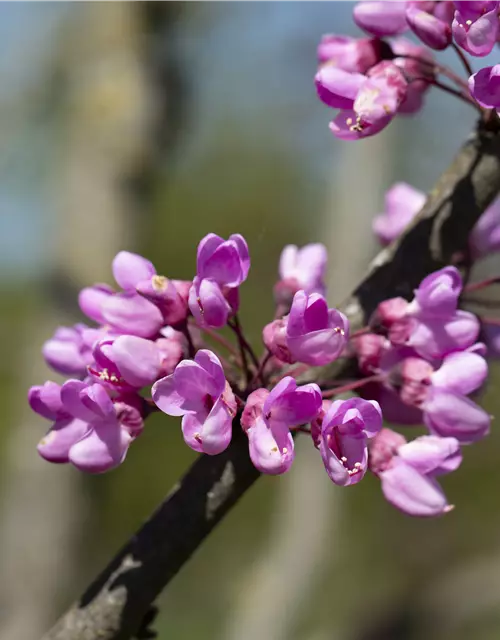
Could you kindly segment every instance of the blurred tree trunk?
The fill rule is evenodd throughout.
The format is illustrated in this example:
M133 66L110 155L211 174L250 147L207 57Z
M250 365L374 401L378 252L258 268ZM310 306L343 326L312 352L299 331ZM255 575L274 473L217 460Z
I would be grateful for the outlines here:
M159 146L158 127L166 115L165 87L160 85L166 65L151 66L160 56L147 47L157 43L152 37L153 31L164 25L169 11L154 10L158 20L151 20L151 8L148 4L118 3L74 5L68 13L59 43L52 89L57 95L56 127L59 135L58 154L54 171L53 234L49 235L53 259L53 272L47 284L50 296L44 298L44 308L40 313L25 320L23 357L19 361L19 385L38 384L48 377L40 352L41 343L50 336L58 324L70 324L76 320L76 295L79 288L93 282L110 281L110 263L115 253L122 248L135 249L139 226L143 235L147 229L147 211L139 209L152 172L156 170ZM82 533L93 505L82 494L82 478L73 468L50 465L37 457L36 444L47 426L22 403L17 424L8 443L8 463L0 521L2 550L0 573L5 578L0 593L1 622L0 637L10 640L26 640L38 636L51 622L61 601L73 596L74 588L68 588L80 573L78 547L85 544ZM162 139L168 142L174 132L170 130Z

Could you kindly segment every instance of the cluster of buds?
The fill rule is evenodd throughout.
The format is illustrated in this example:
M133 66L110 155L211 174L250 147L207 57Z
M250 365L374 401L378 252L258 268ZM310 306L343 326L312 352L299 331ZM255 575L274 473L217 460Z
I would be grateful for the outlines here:
M356 4L353 11L354 22L371 37L350 38L328 34L323 37L318 47L319 68L315 80L318 96L327 106L341 110L336 118L330 122L330 129L336 137L346 140L354 140L374 135L384 129L397 114L414 114L422 108L425 94L431 86L437 87L467 102L480 111L485 121L490 121L495 109L500 109L500 65L484 68L474 75L465 54L481 57L490 53L499 37L499 2L477 0L473 2L441 0L437 2L422 0L404 1L363 1ZM436 63L433 51L441 51L451 46L456 50L466 70L468 79L460 77L447 67ZM401 35L411 31L419 41L418 45ZM452 84L441 82L441 75Z
M487 373L483 345L476 343L480 324L474 315L456 308L462 280L453 266L425 278L411 303L401 299L385 301L375 314L371 328L350 337L348 319L339 311L329 307L325 297L326 248L321 244L284 247L275 290L276 318L263 329L264 351L259 358L247 340L237 314L240 284L247 278L251 262L245 238L234 234L227 241L211 233L199 243L196 275L190 283L162 277L147 259L125 251L114 257L112 272L121 291L99 283L80 292L80 308L97 326L60 327L42 348L46 361L56 371L73 377L61 385L49 381L28 391L32 409L53 423L37 447L41 456L51 462L70 463L82 471L99 474L122 463L132 442L143 432L145 418L154 410L181 418L182 435L187 445L197 452L216 456L229 446L235 429L239 429L248 437L249 456L257 469L265 474L283 474L293 465L295 436L307 432L333 482L341 487L358 483L370 469L380 478L386 499L408 513L423 516L443 514L450 508L433 477L457 467L461 458L460 447L487 435L490 416L466 397L483 383ZM309 369L327 364L357 354L361 378L342 385L299 384L302 374L314 378ZM383 428L383 410L386 418L396 417L401 424L418 421L427 425L430 435L407 444L400 435ZM361 397L334 399L340 394L360 386ZM233 331L235 342L229 341L217 331L226 325ZM215 353L215 343L228 353Z

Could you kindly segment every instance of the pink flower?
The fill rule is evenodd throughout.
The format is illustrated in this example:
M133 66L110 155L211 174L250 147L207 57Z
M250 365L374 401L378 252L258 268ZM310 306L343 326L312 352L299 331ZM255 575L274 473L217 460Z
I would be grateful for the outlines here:
M135 292L137 286L139 282L151 279L156 274L156 270L150 261L137 254L126 251L121 251L114 258L112 264L112 270L116 283L125 291Z
M274 388L271 392L264 389L258 389L249 396L242 415L241 424L249 439L249 451L251 459L256 468L263 473L276 475L283 473L289 469L294 459L294 443L289 429L311 422L317 415L321 409L322 401L320 389L316 384L308 384L299 387L294 379L290 377L284 377Z
M108 388L124 392L140 389L153 383L158 377L161 366L161 356L158 347L154 342L136 336L124 335L117 338L101 340L95 344L93 350L94 366L89 367L89 373L99 382Z
M274 357L284 363L292 364L296 361L292 355L288 346L287 333L288 315L284 318L275 320L264 327L262 334L263 341L267 349L272 353Z
M486 108L500 108L500 65L496 65L487 67L481 69L470 77L468 82L471 95L480 105Z
M448 355L436 371L430 363L418 358L408 358L403 361L401 370L403 381L401 396L404 402L415 405L422 410L425 424L434 435L445 437L452 436L463 444L469 444L486 436L490 427L490 417L483 409L466 397L481 387L485 380L488 372L487 364L481 355L474 349Z
M308 294L315 293L325 295L326 288L324 281L328 257L325 245L318 243L304 245L300 250L296 245L286 245L280 256L279 269L280 281L275 285L274 292L277 303L289 305L295 293L301 289Z
M326 300L320 295L315 293L308 295L302 290L295 294L286 326L286 340L288 348L294 360L315 366L326 365L339 357L347 345L349 329L347 318L340 312L334 309L329 309Z
M153 275L150 279L139 282L136 287L137 292L145 298L156 305L162 313L164 323L171 326L180 324L185 320L188 314L188 294L192 283L178 280L171 280L163 276L157 275Z
M112 400L100 384L89 385L77 380L69 380L57 391L51 382L41 387L33 387L30 391L29 397L32 408L46 417L55 421L51 429L38 445L38 453L50 462L71 463L78 469L91 473L102 473L119 465L125 458L129 445L142 432L141 399L135 396L125 396ZM52 416L48 410L50 406L53 411ZM50 403L46 398L50 394Z
M498 15L498 2L469 2L467 3L454 3L460 5L455 14L452 26L453 36L457 44L472 55L480 57L487 55L491 52L496 42L499 30Z
M91 349L91 345L85 338L85 332L89 328L83 324L77 324L72 327L59 327L52 338L45 342L42 348L42 353L47 363L56 371L63 374L82 375L86 375L87 371L87 365L91 364L93 359Z
M327 63L345 71L352 72L366 73L366 71L380 61L381 47L381 41L375 38L353 38L328 34L323 36L317 50L318 54L318 59L320 63Z
M373 224L373 230L382 244L387 245L397 238L421 209L425 203L426 199L426 195L422 192L403 182L397 182L385 193L385 208L384 212L375 218Z
M238 309L238 297L237 288L247 277L250 266L250 259L247 243L241 235L235 233L226 241L215 234L208 234L199 242L197 257L197 274L189 292L189 308L199 323L205 326L219 328L225 325L230 314Z
M450 25L445 21L441 20L414 3L406 8L406 19L411 29L423 43L435 50L444 50L451 44L452 36Z
M80 292L79 299L80 308L89 317L100 324L110 326L113 331L148 338L155 336L163 324L163 318L161 312L155 305L136 293L136 286L145 279L152 277L155 273L153 265L143 257L129 252L121 251L113 261L113 274L117 283L123 288L123 292L117 293L109 286L100 284L85 288Z
M328 64L321 66L314 79L319 98L330 107L342 109L340 113L330 124L330 128L336 136L346 140L358 139L377 133L387 126L407 96L408 82L398 65L386 60L377 64L368 71L366 76L359 73L351 73Z
M226 325L228 319L235 311L231 306L219 284L210 279L200 279L196 276L190 289L188 302L190 311L200 326L206 326L216 328L220 328Z
M355 23L361 28L373 35L381 37L401 34L408 29L405 12L407 2L390 1L363 1L356 4L354 8L353 15Z
M388 329L389 338L393 344L404 345L412 348L422 357L430 360L441 358L453 352L467 349L476 342L480 327L477 317L467 311L457 310L458 298L462 289L462 279L456 267L446 267L426 277L415 292L415 298L410 304L399 298L386 301L379 305L374 320Z
M325 468L331 480L337 485L345 486L357 483L362 479L367 469L368 457L367 440L375 436L382 427L382 413L377 402L364 400L360 398L353 398L348 400L337 400L332 403L322 420L321 433L319 448Z
M462 458L458 441L454 438L441 438L434 436L422 436L409 443L405 443L404 438L388 429L384 429L370 442L370 469L379 476L384 496L392 505L411 516L430 517L445 514L453 508L448 502L435 477L455 470L460 465Z
M220 453L226 449L230 443L232 430L232 421L236 413L236 401L233 393L225 378L224 371L218 357L209 350L199 350L193 360L183 360L176 368L173 374L159 380L152 386L152 396L155 403L164 413L173 416L183 416L182 429L185 442L196 451L212 455Z

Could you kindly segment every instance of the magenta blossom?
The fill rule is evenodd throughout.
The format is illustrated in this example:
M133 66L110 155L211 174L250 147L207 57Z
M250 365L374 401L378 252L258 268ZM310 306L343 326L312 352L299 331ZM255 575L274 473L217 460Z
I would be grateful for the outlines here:
M146 338L150 338L156 335L163 324L163 317L158 307L136 293L136 287L141 281L150 277L155 274L154 266L147 260L139 255L128 252L122 250L113 261L113 274L117 283L123 288L122 292L117 293L110 286L100 284L85 288L80 292L79 303L81 310L90 318L102 325L108 325L114 332L135 335Z
M137 292L145 298L156 305L162 313L164 323L171 326L180 324L187 318L188 312L188 300L189 290L192 283L186 281L172 280L160 275L153 275L150 279L139 282L136 287Z
M446 21L442 20L423 9L415 3L406 8L406 17L408 24L417 37L425 44L431 48L437 50L444 50L451 44L452 38L452 32L450 26Z
M388 244L398 237L424 205L426 200L426 195L405 182L397 182L385 194L385 202L384 212L375 218L373 224L373 229L380 242L384 245Z
M193 281L189 294L189 309L200 326L206 326L216 328L221 328L227 323L228 319L237 309L232 307L224 292L218 284L210 279L201 279L196 276Z
M337 485L345 486L359 482L363 477L367 469L368 459L367 440L375 436L382 427L382 413L377 402L364 400L360 398L354 398L347 400L338 400L333 402L327 411L322 421L320 442L319 447L325 468L331 480Z
M153 383L158 377L162 362L159 348L154 342L136 336L124 335L117 338L101 340L94 345L93 352L94 365L89 368L89 373L99 382L108 388L124 392L125 391L137 390Z
M279 264L279 272L280 280L275 286L274 290L275 298L278 303L289 305L297 291L303 289L307 294L316 293L324 295L326 290L324 280L328 257L326 247L319 243L305 245L299 249L296 245L286 245L281 254Z
M315 366L325 365L337 359L345 349L348 340L349 326L347 318L340 312L334 309L329 309L326 300L320 295L315 293L308 295L302 290L295 294L286 326L286 339L288 348L294 360Z
M247 244L244 238L238 234L232 234L227 242L215 234L211 233L204 237L198 245L197 264L197 276L201 279L207 278L222 286L231 288L239 286L247 277L250 266L250 258Z
M397 1L363 1L357 3L354 8L353 15L355 23L361 28L370 34L381 37L401 34L408 29L405 12L407 2Z
M250 259L247 243L240 234L232 234L227 242L215 234L208 234L199 242L197 258L197 273L189 292L189 308L200 325L219 328L225 325L229 316L238 309L239 302L238 295L238 287L247 277L250 266Z
M322 38L317 50L319 63L327 63L345 71L352 72L366 73L366 71L380 61L381 49L381 41L376 38L355 38L326 34Z
M77 324L72 327L59 327L52 338L45 342L42 348L42 353L47 363L56 371L63 374L76 375L86 375L88 365L93 361L91 348L92 344L86 337L86 333L89 329L85 324Z
M500 108L500 65L496 65L487 67L481 69L470 77L468 82L471 95L480 105L486 108Z
M458 298L462 289L462 279L456 267L446 267L431 274L424 279L415 292L415 299L409 303L400 298L386 301L379 306L374 320L388 329L389 338L393 344L410 346L422 357L432 360L441 358L453 352L469 348L476 342L480 327L477 317L467 311L457 310Z
M488 371L486 362L477 349L485 345L475 345L473 349L448 355L436 371L430 363L418 358L408 358L403 361L401 370L403 381L401 396L405 402L419 407L423 412L424 422L433 434L444 437L453 436L462 444L469 444L486 436L490 427L490 416L480 407L466 397L481 387L486 378Z
M53 426L39 444L38 451L42 457L53 462L69 462L79 469L91 473L102 473L119 465L125 458L129 445L142 432L141 399L134 396L125 396L112 400L100 384L89 385L77 380L69 380L59 390L59 405L52 416L47 413L44 416L55 421ZM47 398L48 390L47 386L55 383L47 383L42 387L33 387L30 391L30 405L38 412L44 415L40 409L48 407ZM50 389L51 402L57 398L56 389Z
M274 388L271 392L264 389L259 389L251 394L248 399L242 415L241 424L249 439L249 450L251 459L256 468L260 471L267 474L281 474L289 469L294 459L294 443L289 429L311 422L318 414L321 408L322 400L320 389L316 384L310 384L299 386L293 378L285 376Z
M465 3L454 3L460 5L455 14L452 26L452 31L455 42L466 51L472 55L480 57L488 55L492 50L497 40L499 30L498 11L498 2L469 2Z
M422 436L407 444L404 438L388 429L383 429L370 443L370 469L380 478L383 493L388 502L405 513L413 516L426 517L439 516L452 510L441 488L435 479L436 476L454 471L461 463L462 457L458 441L454 438L441 438L434 436Z
M318 96L329 107L342 109L339 115L330 125L333 132L341 138L350 139L371 135L385 127L395 115L406 96L408 83L398 66L388 61L382 61L369 70L367 76L357 73L350 73L329 65L325 65L318 70L315 80Z
M173 374L159 380L152 386L152 396L155 403L164 413L173 416L183 416L182 429L185 442L196 451L214 455L223 452L230 443L232 431L232 421L236 413L236 401L233 393L225 378L224 371L218 357L209 350L199 350L193 360L183 360L176 368Z
M171 327L165 327L160 332L162 336L155 341L160 357L160 371L158 377L164 377L171 374L182 359L186 357L188 353L188 345L185 335L179 331L175 330Z

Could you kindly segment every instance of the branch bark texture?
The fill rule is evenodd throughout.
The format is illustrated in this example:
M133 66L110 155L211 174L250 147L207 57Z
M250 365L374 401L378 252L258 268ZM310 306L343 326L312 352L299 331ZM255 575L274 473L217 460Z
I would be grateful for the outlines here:
M259 476L249 459L246 438L237 427L230 449L216 457L201 456L150 519L130 540L83 595L42 640L127 640L137 634L154 600L210 532ZM479 217L500 191L500 133L480 128L464 145L447 171L441 176L421 212L401 237L377 256L365 277L342 307L350 319L353 332L360 328L382 300L397 296L410 298L413 290L427 274L449 263L455 255L466 251L469 233Z

